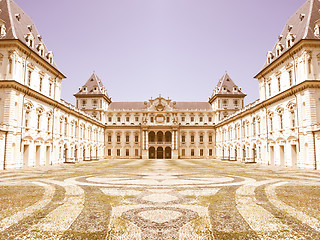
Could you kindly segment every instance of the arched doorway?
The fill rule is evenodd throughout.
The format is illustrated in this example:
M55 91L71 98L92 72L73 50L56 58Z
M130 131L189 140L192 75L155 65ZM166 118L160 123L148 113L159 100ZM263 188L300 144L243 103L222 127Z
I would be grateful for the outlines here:
M256 144L254 144L253 147L252 152L253 150L252 155L253 153L252 158L253 162L255 163L257 158L257 153Z
M165 159L171 159L171 147L166 147L165 150Z
M163 134L161 131L157 133L157 142L159 143L163 143ZM163 152L163 149L162 150Z
M68 162L68 158L67 160L68 154L68 149L66 144L65 143L64 148L63 157L65 162Z
M157 159L163 159L163 148L162 147L158 147L157 150Z
M171 132L166 132L165 135L165 142L167 143L171 143L172 141L172 136Z
M149 150L149 158L151 159L155 159L156 158L155 149L154 147L150 147Z
M151 131L153 132L149 132L149 143L155 143L155 132Z
M246 150L244 145L243 148L243 156L242 161L245 162L246 158Z

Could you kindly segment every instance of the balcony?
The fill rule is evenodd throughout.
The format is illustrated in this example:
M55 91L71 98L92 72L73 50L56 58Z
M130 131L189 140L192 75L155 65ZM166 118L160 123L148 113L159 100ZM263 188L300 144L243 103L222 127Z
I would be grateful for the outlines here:
M150 140L149 145L172 145L172 142L159 142L161 141L157 142L153 142L151 141Z

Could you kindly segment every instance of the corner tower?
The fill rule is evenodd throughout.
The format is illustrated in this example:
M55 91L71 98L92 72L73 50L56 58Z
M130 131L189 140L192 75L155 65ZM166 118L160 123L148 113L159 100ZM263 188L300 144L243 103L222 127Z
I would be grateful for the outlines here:
M94 72L85 85L80 88L78 93L74 94L76 98L76 107L81 110L94 117L101 121L105 121L105 110L108 109L109 104L112 102L106 90L98 76Z
M209 99L209 103L212 105L212 109L216 112L215 123L223 119L244 107L244 99L246 94L242 93L241 89L236 85L227 73L225 73L218 83L214 90L212 95Z

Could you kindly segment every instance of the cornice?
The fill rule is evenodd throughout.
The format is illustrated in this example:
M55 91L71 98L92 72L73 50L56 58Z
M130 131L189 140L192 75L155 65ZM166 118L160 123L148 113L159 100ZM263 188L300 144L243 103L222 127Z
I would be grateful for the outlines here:
M216 125L217 128L227 124L236 120L240 118L242 118L259 110L262 108L266 108L271 105L293 95L306 89L315 88L320 88L320 80L307 80L279 94L260 103L254 106L227 119L221 122Z
M320 41L318 40L306 40L302 39L291 48L285 52L279 57L272 62L261 70L254 78L258 79L273 71L277 68L294 55L300 51L305 47L319 47L320 45Z
M58 76L62 79L66 78L66 76L62 73L55 67L41 57L32 49L27 46L18 39L15 39L11 40L0 40L0 47L16 47L23 53L27 55L30 55L30 58L34 60L35 62L43 67L47 70L54 74L54 75Z
M17 90L29 96L39 100L47 104L57 108L61 109L67 113L72 114L89 122L99 126L100 127L105 127L104 124L103 124L88 117L79 112L72 109L59 102L44 95L20 83L13 80L1 80L0 83L0 88L9 88Z

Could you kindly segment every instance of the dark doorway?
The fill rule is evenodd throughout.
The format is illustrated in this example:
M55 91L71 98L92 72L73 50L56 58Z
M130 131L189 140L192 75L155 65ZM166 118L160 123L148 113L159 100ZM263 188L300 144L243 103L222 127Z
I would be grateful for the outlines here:
M166 147L165 150L165 159L171 159L171 148L170 147Z
M156 155L155 157L155 148L154 147L150 147L149 150L149 158L151 159L155 159Z
M157 159L163 159L163 148L162 147L158 147L157 150Z

